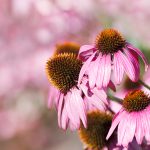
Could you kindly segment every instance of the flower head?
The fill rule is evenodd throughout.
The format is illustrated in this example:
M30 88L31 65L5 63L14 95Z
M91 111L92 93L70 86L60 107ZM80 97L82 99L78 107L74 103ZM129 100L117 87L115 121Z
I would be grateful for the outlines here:
M123 78L124 72L125 72L132 81L135 82L139 79L140 67L138 59L139 55L143 60L145 64L145 70L147 70L147 61L143 53L138 49L134 47L123 38L123 37L117 30L113 29L104 29L103 31L99 33L97 37L94 45L85 45L80 48L79 53L79 57L84 63L80 72L78 84L82 79L82 78L85 74L89 77L90 88L96 87L100 88L103 87L107 87L109 83L112 76L114 77L116 84L120 84Z
M50 108L54 103L58 113L58 123L61 128L65 129L69 126L72 130L77 129L80 127L80 119L86 129L87 123L86 112L91 106L97 109L101 109L105 107L105 103L107 103L107 96L104 89L99 90L95 88L94 90L90 91L88 87L88 84L85 79L83 80L82 81L80 85L77 85L77 82L80 70L82 66L82 64L81 60L77 59L77 55L72 53L62 53L57 55L56 55L48 60L46 66L46 70L47 76L50 82L55 88L50 87L53 93L50 94L49 105Z
M66 53L57 55L53 58L48 60L47 65L47 73L49 81L63 93L69 92L67 91L71 89L71 88L77 84L78 77L82 64L81 60L77 59L76 60L76 55L72 53L68 54L69 53Z
M112 115L104 112L98 111L92 111L87 114L87 128L83 128L85 127L83 126L82 125L79 131L79 135L81 140L85 144L88 149L96 150L103 149L105 147L110 147L111 144L111 147L116 145L115 140L116 142L116 138L115 134L113 134L110 140L106 141L105 137L106 137L108 131L111 125L112 119Z
M55 54L53 55L56 55L64 53L72 53L78 55L78 54L80 47L77 43L71 42L64 42L66 43L58 44L56 46Z
M123 106L119 112L115 115L110 129L107 136L107 139L110 139L109 138L117 126L118 124L118 145L122 145L125 147L127 147L129 143L133 141L134 137L135 137L138 144L142 144L144 137L149 141L150 141L150 123L149 125L150 119L149 115L150 111L150 97L140 90L135 90L127 94L123 101Z
M97 35L95 43L97 49L104 54L108 54L112 53L112 54L116 52L120 49L125 46L125 40L121 34L116 30L112 29L106 29L104 30Z

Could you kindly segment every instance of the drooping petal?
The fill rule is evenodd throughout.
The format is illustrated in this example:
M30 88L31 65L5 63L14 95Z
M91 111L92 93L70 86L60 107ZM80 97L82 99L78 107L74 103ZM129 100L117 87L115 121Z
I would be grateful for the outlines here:
M68 92L66 97L65 98L66 112L67 110L68 118L70 119L70 123L74 125L74 128L78 129L79 127L80 122L79 115L76 110L77 109L75 104L75 100L74 97L71 92Z
M84 45L80 47L78 58L82 60L82 61L86 61L96 50L94 45Z
M88 99L88 103L90 106L94 106L92 107L99 110L103 110L103 112L106 108L106 107L103 101L98 98L100 97L97 97L97 96L93 94L92 96L87 98Z
M125 142L124 136L125 138L126 133L129 133L127 132L128 128L128 121L129 115L125 116L127 117L121 119L118 125L118 145L121 145L119 146L123 145L125 147L129 144L125 145L124 140Z
M48 98L48 108L52 108L55 103L55 107L58 101L57 95L58 96L59 95L59 91L51 85L50 86Z
M91 69L89 68L88 68L90 64L96 53L97 52L93 53L83 65L80 71L78 81L78 86L79 86L82 79L85 73L88 69Z
M145 138L148 140L146 141L150 141L150 120L149 122L150 118L150 114L149 116L150 112L148 111L146 111L146 113L144 115L145 129L146 133L145 131Z
M69 121L67 112L66 107L66 105L64 105L64 108L62 112L61 123L61 125L62 129L66 130L68 125L68 121Z
M91 90L93 93L94 94L107 105L108 105L107 95L105 91L102 89L100 90L96 88L92 89L94 90Z
M130 51L125 49L123 49L127 56L132 62L134 66L136 75L135 74L136 80L137 81L138 81L140 73L140 68L138 60L138 56L137 55L134 51Z
M58 109L58 124L61 129L61 118L63 107L64 94L61 93L59 98Z
M136 115L133 114L135 113L131 113L128 120L128 125L127 129L128 127L128 132L126 132L126 136L124 138L127 140L125 141L132 142L135 134L136 126ZM125 144L127 144L126 142Z
M131 114L128 114L128 116L125 120L124 124L126 124L126 129L125 133L123 137L122 144L124 146L128 146L129 143L132 142L133 139L135 134L136 126L136 117L133 113L129 113ZM124 131L123 130L122 128L120 132ZM119 126L118 127L119 129Z
M124 73L124 69L122 63L120 63L120 58L118 54L119 53L115 53L114 55L113 66L114 67L113 70L114 76L116 83L116 84L120 84L123 78Z
M76 111L79 115L82 121L85 128L87 127L87 123L86 112L86 107L82 98L80 94L80 91L78 89L74 88L72 91L73 96L74 96L75 101L74 105L75 103L74 107L76 105L75 109L76 107Z
M126 117L126 113L125 110L124 112L122 108L114 117L111 127L109 130L109 131L106 137L106 140L110 139L108 138L110 137L117 126L122 118Z
M141 144L144 136L145 136L144 133L144 129L143 131L144 127L143 129L144 123L142 120L142 116L143 117L141 113L142 112L139 112L135 115L137 115L136 119L137 117L136 122L137 120L136 125L137 125L135 135L136 139L138 144Z
M91 62L90 67L89 74L88 72L89 80L89 85L91 89L94 88L94 87L96 83L98 70L98 66L101 56L99 55L96 59L95 61Z
M136 52L143 60L145 64L145 71L147 71L148 67L148 62L144 54L137 48L136 48L130 44L128 42L127 47L127 48Z
M134 68L133 64L129 58L124 54L120 51L116 52L118 53L118 56L123 66L126 73L133 82L136 82L137 81L136 78L135 68Z
M103 81L105 73L105 59L106 55L103 55L103 56L100 61L98 67L97 81L96 84L99 89L101 89L103 84Z
M103 81L103 87L107 87L109 83L110 79L111 71L111 55L109 54L108 55L107 54L105 58L105 62L104 66L105 64L104 68L105 67Z

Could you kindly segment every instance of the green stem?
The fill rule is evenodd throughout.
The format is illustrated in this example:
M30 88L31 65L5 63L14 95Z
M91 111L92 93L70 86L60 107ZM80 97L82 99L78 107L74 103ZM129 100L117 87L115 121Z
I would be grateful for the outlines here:
M109 94L108 97L110 99L113 101L118 102L116 103L122 104L123 100L122 102L122 99L116 97Z
M140 79L139 80L138 82L145 87L150 90L150 86L148 85Z

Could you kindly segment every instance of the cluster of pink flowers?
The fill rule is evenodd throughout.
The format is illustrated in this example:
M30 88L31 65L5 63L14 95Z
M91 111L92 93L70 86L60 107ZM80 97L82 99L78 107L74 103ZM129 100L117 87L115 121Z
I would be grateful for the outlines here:
M139 79L140 72L140 68L139 57L141 57L145 65L145 72L148 68L148 63L146 58L142 52L124 39L124 38L116 29L112 29L106 28L100 32L97 36L94 44L81 46L78 53L78 56L73 54L70 46L70 54L66 47L66 52L56 54L49 59L46 66L46 70L48 78L51 83L50 90L50 94L49 98L48 103L50 109L54 104L58 112L58 123L60 128L67 129L68 126L72 130L80 129L82 124L88 131L87 113L93 111L97 110L111 113L114 117L110 129L106 138L108 140L114 132L116 132L115 128L118 126L118 130L117 134L118 138L118 142L116 142L116 146L119 150L125 148L130 149L134 144L135 148L134 149L140 148L141 145L150 142L150 120L149 116L150 108L150 97L140 88L127 92L126 96L122 99L117 98L109 95L108 88L110 88L114 91L116 91L116 86L122 83L125 75L127 75L130 81L134 83L141 83L149 90L149 86ZM120 110L116 114L113 112L112 103L114 101L118 102L120 106ZM90 149L91 147L87 148Z

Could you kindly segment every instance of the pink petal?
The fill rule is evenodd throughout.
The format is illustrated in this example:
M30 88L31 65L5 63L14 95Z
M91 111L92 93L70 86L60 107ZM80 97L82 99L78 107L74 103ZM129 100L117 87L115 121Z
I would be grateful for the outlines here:
M97 88L93 88L95 89L91 90L93 93L94 94L107 105L108 105L107 95L105 91L103 89L99 90Z
M94 87L96 83L97 76L98 70L98 66L100 59L100 54L95 61L91 62L91 64L89 68L91 68L89 71L89 75L88 73L89 77L89 84L90 88L94 88Z
M124 112L122 108L114 117L111 127L109 130L108 134L107 135L106 140L110 139L108 138L110 137L117 126L122 118L126 117L126 113L125 110Z
M86 97L89 97L88 92L88 87L86 85L82 84L80 86L81 91L82 90Z
M133 114L135 113L130 113L127 118L125 122L123 123L126 124L126 130L122 141L122 145L124 146L128 146L129 143L132 142L133 139L135 134L136 126L136 115ZM121 129L121 133L122 131L124 129ZM118 130L119 132L119 127Z
M103 87L107 87L109 83L110 79L111 71L111 55L109 54L108 55L107 54L105 58L105 62L104 66L105 64L104 68L105 67L103 81Z
M67 105L65 105L63 111L62 110L62 115L61 119L62 117L61 121L61 125L62 129L66 130L68 123L69 120L68 119L67 110L66 112L66 107L65 106Z
M145 64L145 71L147 71L148 67L148 62L145 56L141 51L130 44L128 42L127 47L128 48L131 50L135 51L143 60Z
M144 129L143 131L144 122L142 121L142 117L143 117L140 111L139 113L138 111L137 115L136 119L137 118L136 122L137 121L136 125L137 124L135 135L136 139L138 144L141 144L144 136Z
M63 107L63 102L64 94L61 93L60 95L58 107L58 124L61 129L61 118Z
M144 117L145 121L145 137L149 142L150 140L150 120L149 122L150 118L150 114L149 116L150 112L148 110L144 115L145 119Z
M126 144L122 141L124 141L124 137L127 131L126 132L128 125L128 121L129 115L125 116L127 117L121 119L119 124L118 127L118 145L123 145L125 147L129 144L125 145Z
M99 63L98 67L99 67L97 76L97 80L96 84L99 89L101 88L103 84L103 80L105 73L105 57L107 56L103 55L103 57L102 57L100 62Z
M78 54L79 59L83 60L81 61L86 61L96 50L94 45L83 45L82 47L81 45L79 52L79 56Z
M59 94L59 91L51 85L50 86L48 100L48 108L52 108L54 103L55 103L55 107L58 100L58 98L57 98Z
M67 110L68 118L70 119L70 123L73 124L76 129L78 129L80 124L79 114L76 112L76 105L74 105L75 101L74 97L71 92L68 92L66 97L65 98L66 112Z
M130 50L123 49L127 56L132 62L134 66L136 75L135 74L136 80L137 81L138 81L140 72L140 68L138 60L138 58L137 54L133 51L128 51Z
M103 110L104 111L106 107L105 106L103 102L103 101L100 100L98 96L97 98L97 96L93 94L92 96L87 98L88 100L89 105L93 105L95 109L96 108L100 110Z
M82 68L81 68L78 80L78 86L79 86L84 75L87 70L91 68L88 68L90 64L96 53L96 52L92 54L93 55L89 57L87 61L83 64Z
M133 65L130 59L124 54L120 51L116 52L118 53L118 56L123 66L126 73L132 81L136 82L136 76L134 75L136 75L134 66Z
M124 73L124 69L121 63L120 64L120 59L118 58L120 58L117 52L116 54L115 52L114 56L114 60L113 61L114 67L113 71L116 83L116 84L120 84L123 78Z
M128 128L128 132L126 133L126 137L123 138L129 139L127 140L130 142L132 142L135 134L136 128L136 115L133 114L135 113L131 113L129 118L128 121L128 126L129 124Z
M85 128L87 127L87 123L86 112L86 108L83 100L80 94L80 91L78 89L74 88L72 92L72 93L74 97L75 101L74 105L75 103L74 107L76 104L76 113L77 111L82 121Z

